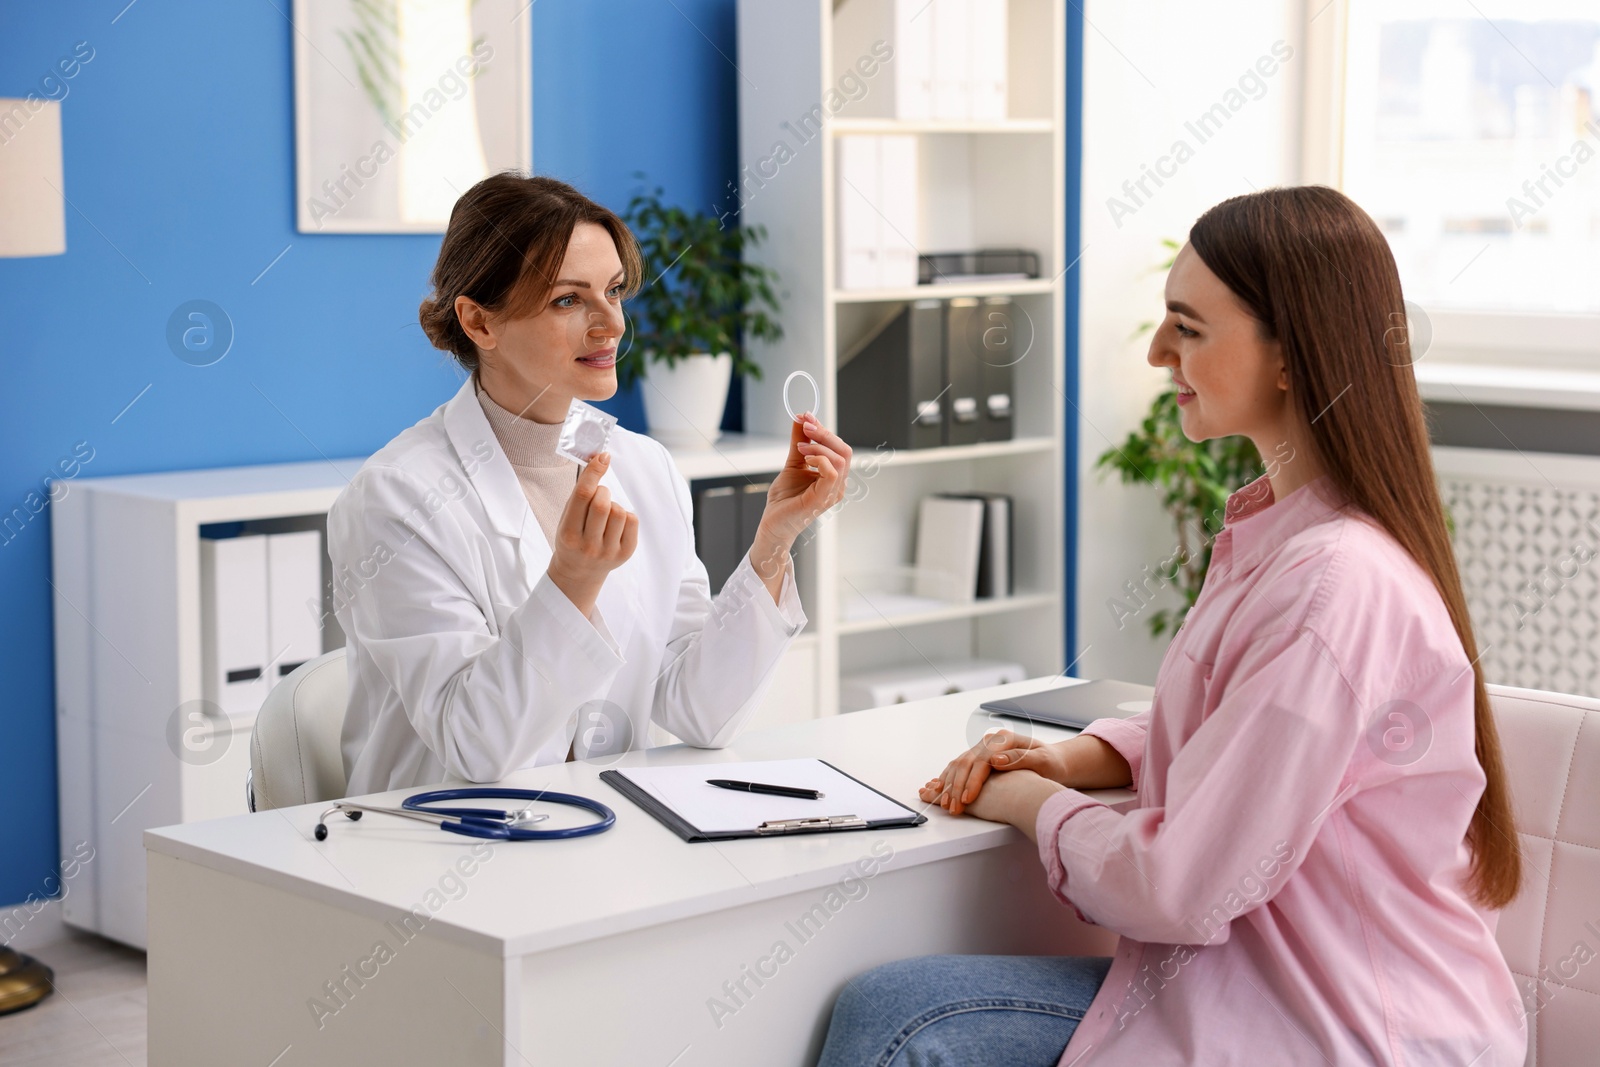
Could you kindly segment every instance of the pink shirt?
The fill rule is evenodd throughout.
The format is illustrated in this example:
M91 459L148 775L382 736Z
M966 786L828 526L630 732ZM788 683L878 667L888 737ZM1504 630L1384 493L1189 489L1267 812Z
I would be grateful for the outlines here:
M1474 753L1473 677L1444 605L1427 576L1393 539L1361 514L1336 510L1332 484L1322 477L1277 503L1264 476L1231 496L1202 594L1165 655L1150 712L1125 720L1100 720L1088 728L1128 759L1139 806L1122 815L1075 790L1059 791L1043 805L1035 826L1051 890L1089 921L1121 934L1114 964L1058 1067L1137 1065L1381 1064L1521 1067L1528 1043L1520 996L1493 935L1498 912L1478 909L1461 886L1470 858L1463 839L1485 779Z

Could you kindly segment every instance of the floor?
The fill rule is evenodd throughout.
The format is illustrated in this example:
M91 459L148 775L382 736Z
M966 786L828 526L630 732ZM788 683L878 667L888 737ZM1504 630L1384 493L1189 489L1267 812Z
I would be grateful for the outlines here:
M146 1067L146 954L111 941L79 932L69 932L62 938L26 951L55 970L56 992L35 1006L0 1018L0 1062L7 1067L31 1067L48 1064L59 1067Z

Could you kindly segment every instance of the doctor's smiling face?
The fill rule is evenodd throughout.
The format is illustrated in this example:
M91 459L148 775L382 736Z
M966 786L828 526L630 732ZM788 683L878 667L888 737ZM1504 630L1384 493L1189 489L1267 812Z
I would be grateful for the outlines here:
M1168 368L1177 387L1183 433L1192 441L1235 435L1249 436L1265 456L1281 441L1298 439L1296 417L1288 400L1288 380L1281 346L1241 301L1206 265L1187 243L1178 254L1167 277L1165 290L1166 314L1157 327L1147 358L1152 366Z
M572 398L590 401L611 398L618 388L615 365L626 326L622 305L627 279L614 239L605 226L581 220L575 226L558 269L542 299L527 314L493 314L465 295L456 298L455 309L462 327L479 352L479 384L499 406L542 423L562 423ZM521 284L543 288L538 279L525 278Z

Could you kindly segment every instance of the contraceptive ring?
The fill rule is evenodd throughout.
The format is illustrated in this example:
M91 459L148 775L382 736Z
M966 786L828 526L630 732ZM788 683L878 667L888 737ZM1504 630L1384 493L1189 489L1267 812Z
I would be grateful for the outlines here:
M814 411L816 406L820 403L820 390L816 381L809 373L803 370L795 370L786 378L783 388L783 400L785 408L792 420L797 422L801 421L804 413ZM811 385L813 393L813 403L798 414L790 400L790 387L796 378L802 378Z

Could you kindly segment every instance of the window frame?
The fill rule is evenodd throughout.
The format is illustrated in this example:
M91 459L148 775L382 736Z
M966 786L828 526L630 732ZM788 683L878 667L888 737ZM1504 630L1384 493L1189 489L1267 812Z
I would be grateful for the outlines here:
M1419 362L1419 384L1426 378L1424 395L1452 385L1451 366L1466 366L1473 381L1483 381L1482 368L1527 369L1564 373L1564 380L1586 381L1592 375L1593 397L1575 396L1570 404L1539 406L1575 406L1600 408L1600 313L1467 311L1419 305L1429 320L1431 339L1421 359L1430 365L1425 374ZM1302 98L1300 162L1302 181L1343 189L1343 153L1350 0L1302 0L1304 79ZM1515 401L1518 389L1508 381L1504 399ZM1451 399L1449 387L1437 399Z

